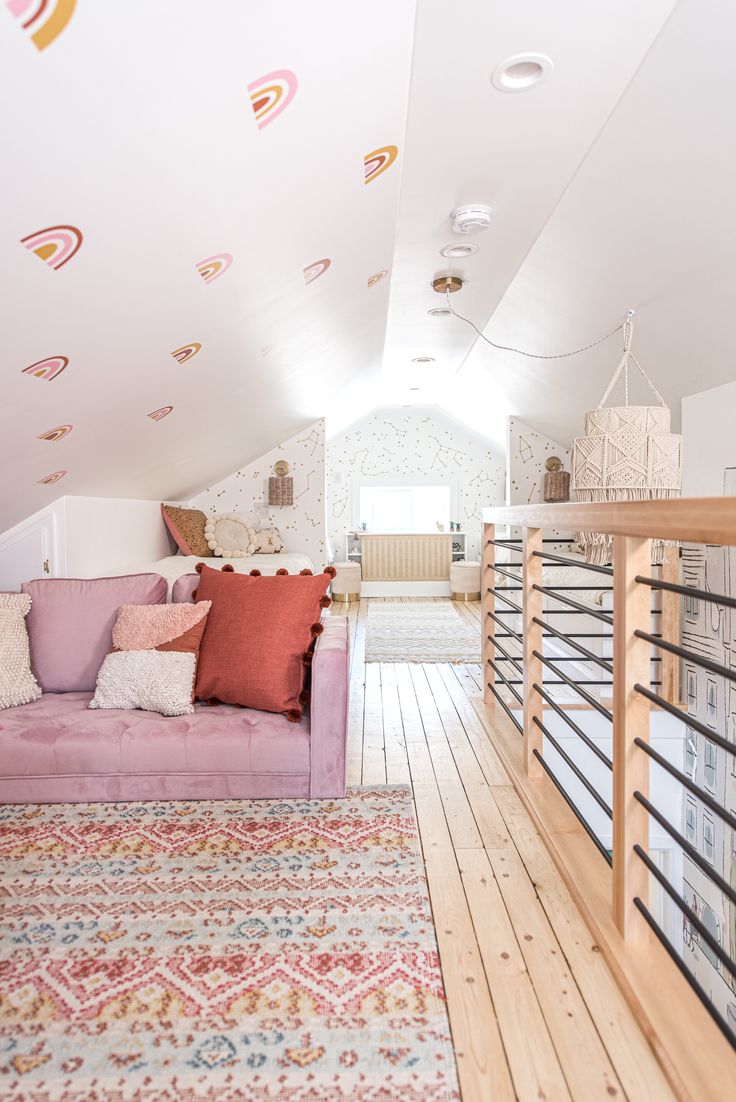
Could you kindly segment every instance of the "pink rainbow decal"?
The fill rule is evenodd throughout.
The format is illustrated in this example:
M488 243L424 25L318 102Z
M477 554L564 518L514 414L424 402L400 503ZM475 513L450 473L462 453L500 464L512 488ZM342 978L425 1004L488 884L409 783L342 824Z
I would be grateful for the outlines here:
M43 478L38 480L37 484L42 485L52 485L57 482L67 474L68 474L68 470L60 470L48 475Z
M67 263L77 252L83 243L83 234L78 228L68 225L59 225L44 229L21 239L21 243L51 267L57 270Z
M23 369L22 373L28 374L36 378L43 379L47 381L51 381L64 371L69 362L68 358L61 355L56 355L37 362Z
M22 27L30 33L31 39L38 50L43 50L59 36L72 18L76 5L76 0L39 0L6 0L6 6L14 17L22 21Z
M172 412L174 406L165 406L148 414L147 416L154 421L159 421L167 416Z
M223 274L229 268L233 261L233 256L228 253L220 253L196 263L196 267L199 273L205 282L209 283L213 281Z
M258 128L262 129L271 123L283 112L293 99L298 87L298 83L296 75L293 71L285 69L274 71L261 77L249 84L247 88Z
M66 424L52 429L38 436L37 439L45 441L54 442L61 440L71 432L74 427L70 424Z
M179 363L183 363L195 356L201 349L201 343L193 342L191 344L183 346L180 348L172 352L171 354Z
M398 148L394 145L387 145L376 150L366 155L364 159L365 184L370 183L390 167L396 159L398 154Z
M388 270L384 269L370 276L367 281L367 285L368 289L374 286L382 280L388 275Z
M305 284L309 284L325 273L331 264L331 259L325 258L318 261L314 262L303 270Z

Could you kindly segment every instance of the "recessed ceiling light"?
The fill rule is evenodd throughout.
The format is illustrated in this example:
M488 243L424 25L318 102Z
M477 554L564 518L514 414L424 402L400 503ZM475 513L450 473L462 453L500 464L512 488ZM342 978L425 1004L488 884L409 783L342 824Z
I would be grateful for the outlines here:
M494 87L503 92L518 92L526 90L539 83L554 67L551 59L546 55L535 53L525 53L512 56L501 63L494 72L491 79Z
M452 312L449 308L445 307L436 307L428 310L427 313L431 316L437 317L442 316L450 316Z
M420 356L412 359L412 363L424 364L431 363L435 362L435 358L430 356Z
M440 255L447 258L454 259L458 259L467 257L479 251L479 245L467 242L465 243L456 243L447 245L440 250Z
M408 387L409 391L414 391L412 392L419 391L421 388L417 386L416 386L412 387Z

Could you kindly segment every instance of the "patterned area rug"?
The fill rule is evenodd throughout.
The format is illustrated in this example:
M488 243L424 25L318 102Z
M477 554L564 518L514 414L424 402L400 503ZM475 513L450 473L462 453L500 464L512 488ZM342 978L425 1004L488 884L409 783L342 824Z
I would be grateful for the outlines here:
M17 1102L385 1102L447 1102L460 1098L438 957L409 788L398 786L352 790L345 801L246 801L7 806L0 808L0 895L3 943L0 949L0 1098Z
M430 601L418 602L392 603L369 602L366 642L366 662L477 663L481 662L480 630L467 622L449 600L443 603Z

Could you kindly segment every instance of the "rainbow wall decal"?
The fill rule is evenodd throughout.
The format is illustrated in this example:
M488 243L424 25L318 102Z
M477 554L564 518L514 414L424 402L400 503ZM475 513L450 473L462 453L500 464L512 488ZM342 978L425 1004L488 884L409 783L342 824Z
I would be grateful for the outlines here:
M366 155L364 159L365 184L370 183L389 168L393 164L397 157L398 153L398 148L394 145L389 145L380 148Z
M51 267L58 270L72 259L82 245L83 235L78 228L68 225L60 225L43 229L22 239L21 243Z
M205 282L209 283L213 281L223 274L229 268L233 261L233 255L226 253L216 254L197 263L196 267L199 273Z
M37 439L51 442L55 442L61 440L71 432L74 427L70 424L66 424L52 429L38 436Z
M303 270L305 283L309 284L324 274L331 265L331 260L326 258L314 262Z
M173 406L168 405L152 412L147 415L149 418L155 421L159 421L167 416L172 412Z
M59 36L68 24L76 8L76 0L24 0L6 0L6 6L17 19L21 20L23 29L28 31L33 42L38 50L43 50Z
M57 482L67 474L68 474L68 470L60 470L52 473L39 480L37 484L42 485L52 485Z
M172 352L171 354L179 363L183 363L190 359L200 351L202 346L201 343L193 342L191 344L183 346L180 348Z
M37 362L23 369L22 373L28 374L36 378L43 379L47 381L51 381L64 371L69 362L68 358L61 355L56 355Z
M367 286L369 289L374 286L382 280L388 275L388 270L384 269L370 276L367 281Z
M274 71L250 83L247 88L258 128L262 129L271 123L283 112L293 99L298 87L297 77L293 71L284 69Z

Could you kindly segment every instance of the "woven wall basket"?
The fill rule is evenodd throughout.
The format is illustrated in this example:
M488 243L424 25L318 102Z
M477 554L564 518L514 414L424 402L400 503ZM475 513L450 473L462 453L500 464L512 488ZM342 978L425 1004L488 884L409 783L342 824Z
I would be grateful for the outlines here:
M289 476L270 476L268 480L268 502L270 506L289 506L293 505L294 498L293 493L293 477Z
M632 325L628 321L624 327L624 354L597 409L585 415L585 435L575 439L572 463L573 488L576 500L582 502L619 501L679 497L681 492L682 436L670 432L670 411L654 385L630 351ZM611 561L612 537L598 533L579 532L574 537L581 546L587 561L600 564ZM634 362L659 402L656 406L628 406L628 358ZM627 404L620 406L603 406L623 371L625 379ZM664 543L653 540L653 562L662 562Z

